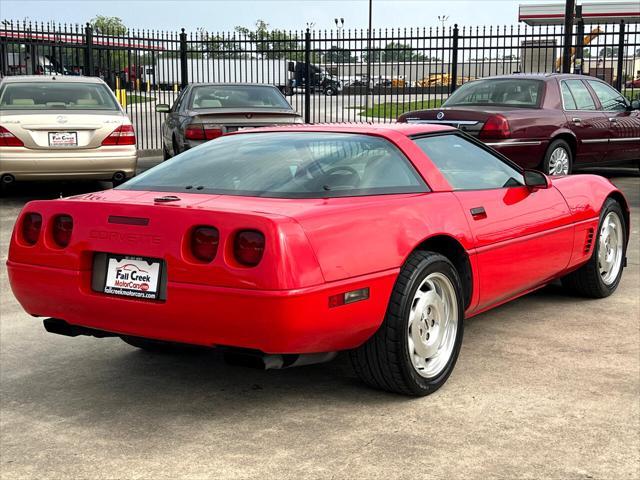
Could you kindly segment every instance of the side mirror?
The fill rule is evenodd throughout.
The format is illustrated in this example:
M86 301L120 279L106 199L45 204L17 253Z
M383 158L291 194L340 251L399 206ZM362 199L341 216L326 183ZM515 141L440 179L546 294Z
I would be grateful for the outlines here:
M167 104L157 104L155 107L155 111L159 113L168 113L170 110L170 106Z
M632 100L630 104L630 110L640 110L640 99L635 99L637 100Z
M526 186L532 189L546 189L550 188L552 184L551 179L541 172L534 170L524 170L524 180Z

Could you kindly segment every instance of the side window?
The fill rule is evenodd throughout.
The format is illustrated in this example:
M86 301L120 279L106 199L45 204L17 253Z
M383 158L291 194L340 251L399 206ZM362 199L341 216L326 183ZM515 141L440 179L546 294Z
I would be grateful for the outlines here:
M182 90L175 101L170 111L172 113L178 112L182 103L182 102L186 96L186 90Z
M623 111L627 109L627 104L623 96L610 86L602 82L589 80L588 83L593 89L601 104L604 111Z
M494 155L459 135L446 134L448 135L432 136L414 139L415 143L421 148L446 178L454 190L470 190L493 189L524 185L524 180L522 174Z
M576 110L577 108L575 100L566 82L562 80L561 85L561 90L564 108L566 110Z
M573 96L576 106L576 110L596 110L596 106L590 93L585 84L580 80L566 80L565 82Z

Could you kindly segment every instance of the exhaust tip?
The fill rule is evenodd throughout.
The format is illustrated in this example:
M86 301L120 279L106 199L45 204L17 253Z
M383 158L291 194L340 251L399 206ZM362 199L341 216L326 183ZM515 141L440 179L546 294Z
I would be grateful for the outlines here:
M113 183L114 182L123 182L126 178L126 176L124 172L115 172L112 178Z
M10 185L14 183L15 182L15 178L13 175L9 174L5 174L0 178L0 182L4 185Z

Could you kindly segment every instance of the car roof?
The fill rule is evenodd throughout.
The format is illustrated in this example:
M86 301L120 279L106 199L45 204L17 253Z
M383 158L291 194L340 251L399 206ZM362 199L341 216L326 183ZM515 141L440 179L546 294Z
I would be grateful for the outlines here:
M97 84L99 83L104 84L103 80L97 77L77 76L53 75L22 75L20 76L9 76L2 78L2 83L35 83L33 82L42 83L50 82L77 83L92 83Z
M223 87L227 86L240 87L266 87L278 89L279 88L272 84L258 83L236 82L192 82L188 85L192 87L207 86L214 86Z
M399 133L408 137L416 135L452 131L457 131L457 129L448 125L405 123L388 123L384 124L360 123L328 124L287 125L241 130L232 134L245 134L255 132L298 132L349 133L388 136Z
M520 79L543 80L548 80L552 78L563 79L576 79L583 78L581 79L600 80L596 77L576 74L564 73L557 73L553 72L551 73L517 73L479 78L471 81L485 80L506 79Z

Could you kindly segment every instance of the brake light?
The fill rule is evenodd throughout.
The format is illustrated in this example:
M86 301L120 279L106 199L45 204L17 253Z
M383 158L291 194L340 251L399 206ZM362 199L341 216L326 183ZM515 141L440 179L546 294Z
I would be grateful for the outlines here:
M262 258L265 246L265 237L261 232L253 230L246 230L237 233L234 240L234 255L237 261L242 265L252 267L258 265Z
M192 232L190 241L191 251L192 255L198 260L207 263L211 262L215 258L219 243L219 233L217 229L213 227L202 227L196 227Z
M103 140L102 144L103 146L124 145L135 145L136 141L135 133L134 129L132 125L121 125L115 129L112 133Z
M204 124L191 124L186 127L185 132L185 138L191 140L211 140L219 137L223 135L222 129L210 127Z
M69 245L73 229L73 219L68 215L58 215L54 220L52 234L54 241L59 247L64 248Z
M22 230L22 237L23 241L29 245L35 245L38 240L42 224L42 216L37 213L28 213L23 217Z
M483 139L502 139L510 137L510 128L507 119L501 115L492 115L486 121L480 132L479 137Z
M12 133L4 127L0 126L0 146L24 146L23 142Z

